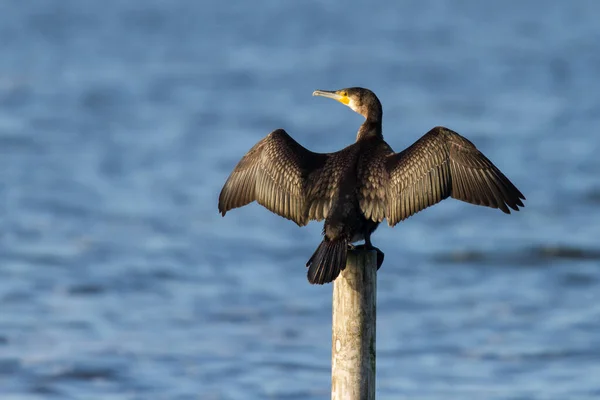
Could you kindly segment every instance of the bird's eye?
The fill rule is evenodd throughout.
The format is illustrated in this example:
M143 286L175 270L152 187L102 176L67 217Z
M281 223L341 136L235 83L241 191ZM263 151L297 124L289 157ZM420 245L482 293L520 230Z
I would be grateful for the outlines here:
M347 95L347 91L342 91L341 90L340 95L346 97Z

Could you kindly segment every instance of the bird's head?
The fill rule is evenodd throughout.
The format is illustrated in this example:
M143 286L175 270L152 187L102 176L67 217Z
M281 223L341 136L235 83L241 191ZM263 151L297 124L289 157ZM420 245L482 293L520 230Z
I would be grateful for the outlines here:
M382 116L382 107L380 102L376 95L369 89L358 87L352 87L333 91L319 90L313 91L313 96L320 96L330 98L336 100L349 107L354 111L362 115L368 119L375 119L380 120Z

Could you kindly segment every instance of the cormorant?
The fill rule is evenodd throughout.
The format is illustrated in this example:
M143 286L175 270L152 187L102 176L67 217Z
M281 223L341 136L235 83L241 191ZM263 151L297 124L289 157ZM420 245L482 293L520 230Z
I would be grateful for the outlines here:
M525 197L496 166L468 140L450 129L439 126L432 129L404 151L396 154L382 137L382 105L373 92L365 88L355 87L335 91L317 90L312 94L337 100L366 118L358 131L356 142L337 152L323 154L310 151L297 142L282 129L275 130L257 143L239 162L227 180L220 194L218 208L223 216L231 209L243 206L255 200L269 210L302 226L313 220L325 220L323 232L324 238L308 262L308 279L311 284L322 284L332 282L346 266L347 251L355 241L365 240L364 248L378 250L378 269L383 261L383 253L372 246L370 235L385 218L391 227L416 213L449 197L473 204L497 208L510 215L509 207L518 212Z

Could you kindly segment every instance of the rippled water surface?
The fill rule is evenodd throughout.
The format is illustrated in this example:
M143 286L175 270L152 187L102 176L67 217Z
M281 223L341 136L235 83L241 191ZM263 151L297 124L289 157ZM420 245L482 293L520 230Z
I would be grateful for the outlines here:
M330 391L331 285L318 287L307 284L304 264L320 240L320 223L300 228L254 204L219 217L216 206L218 192L235 163L254 143L275 128L282 127L312 151L334 151L352 142L362 118L333 101L311 97L311 91L361 85L373 89L384 103L384 136L395 150L404 149L434 125L445 125L467 136L506 173L527 196L526 209L513 215L449 200L391 228L382 225L372 239L387 254L378 285L378 399L591 399L600 397L600 130L600 3L590 1L566 2L395 1L363 2L204 1L4 1L0 9L0 397L4 399L326 399Z

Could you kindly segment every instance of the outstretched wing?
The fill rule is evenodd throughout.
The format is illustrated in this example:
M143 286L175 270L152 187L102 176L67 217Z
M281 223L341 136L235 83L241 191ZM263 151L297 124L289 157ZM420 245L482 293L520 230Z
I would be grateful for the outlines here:
M311 152L298 143L281 128L272 132L256 144L239 162L227 180L219 196L219 210L223 216L231 209L243 206L255 200L271 211L302 226L312 219L320 220L326 217L334 194L332 190L341 172L336 168L331 168L336 162L341 152L325 154Z
M450 196L472 204L498 208L506 213L510 213L509 207L518 211L525 197L495 165L468 140L452 130L442 127L435 127L404 151L388 156L386 166L388 177L386 196L386 217L390 227L418 212Z

